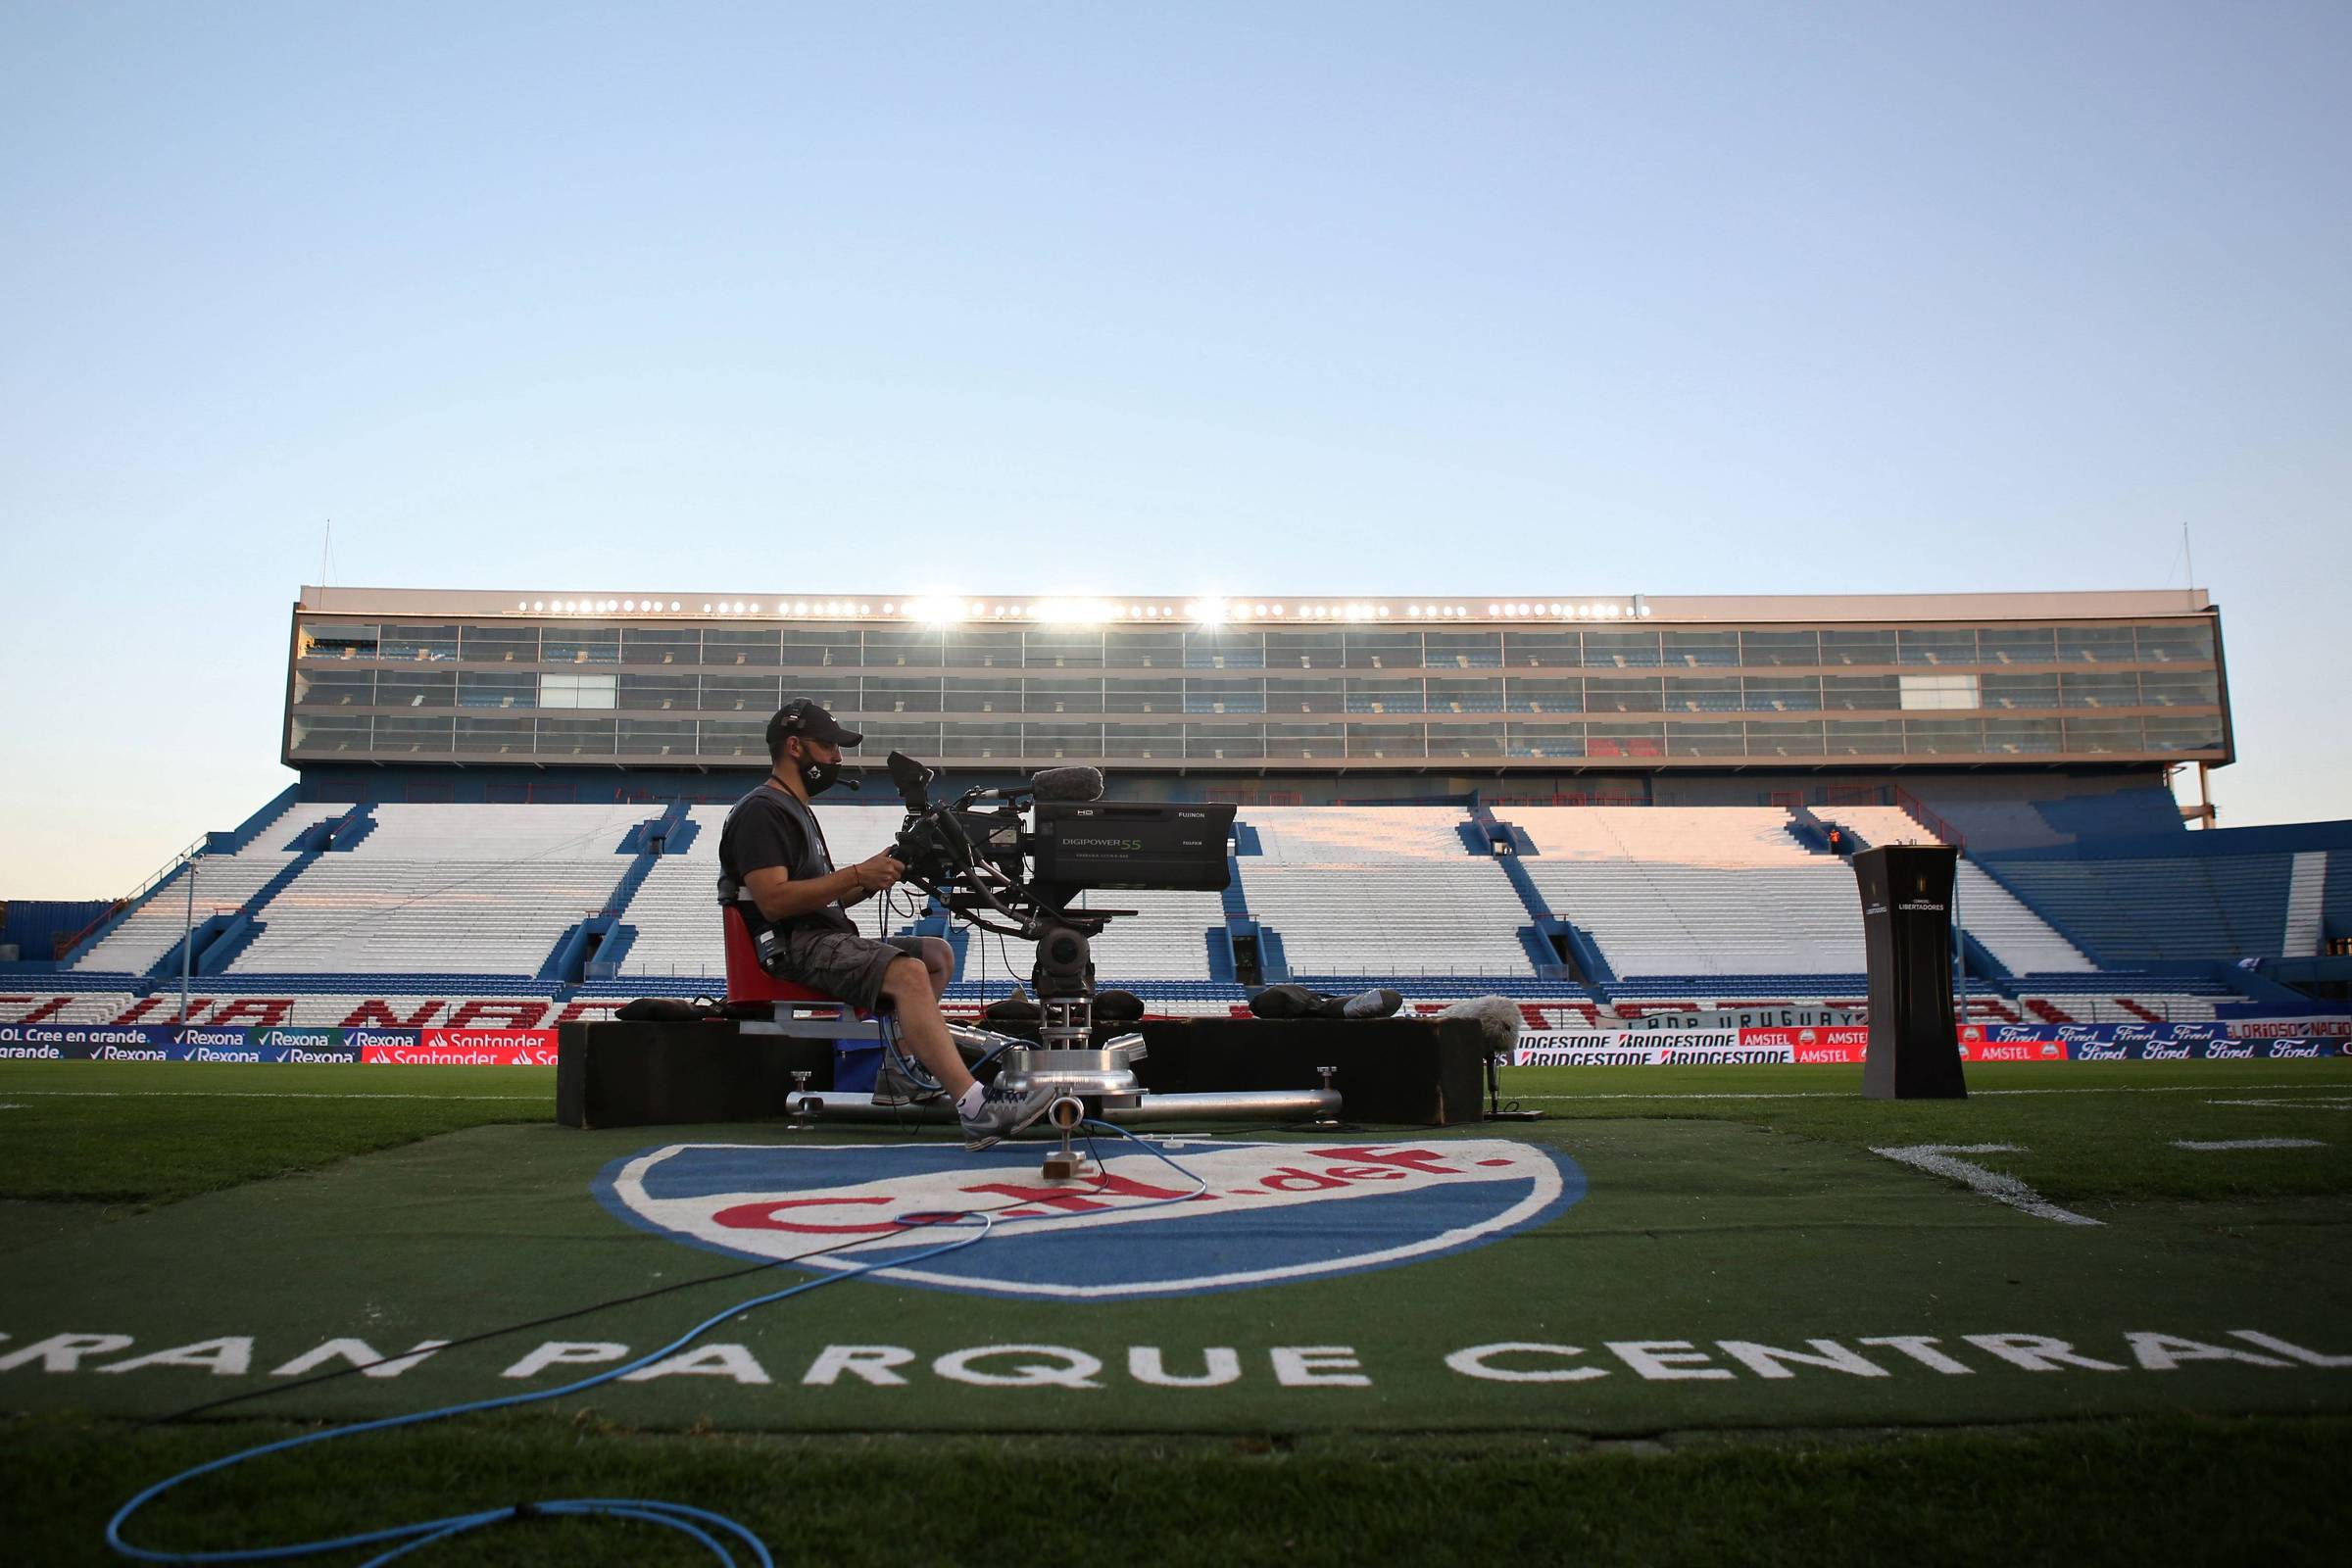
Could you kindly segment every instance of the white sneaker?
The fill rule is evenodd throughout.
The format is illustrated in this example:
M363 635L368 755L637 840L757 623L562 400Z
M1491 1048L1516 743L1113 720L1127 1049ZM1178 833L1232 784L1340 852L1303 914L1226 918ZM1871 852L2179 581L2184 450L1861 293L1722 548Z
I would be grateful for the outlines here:
M1016 1135L1040 1119L1061 1092L1051 1086L1036 1086L1024 1092L1003 1090L993 1083L983 1088L983 1102L976 1113L960 1116L966 1152L979 1152Z
M943 1099L946 1090L927 1072L912 1062L902 1065L895 1053L886 1050L870 1102L877 1106L902 1107L925 1104Z

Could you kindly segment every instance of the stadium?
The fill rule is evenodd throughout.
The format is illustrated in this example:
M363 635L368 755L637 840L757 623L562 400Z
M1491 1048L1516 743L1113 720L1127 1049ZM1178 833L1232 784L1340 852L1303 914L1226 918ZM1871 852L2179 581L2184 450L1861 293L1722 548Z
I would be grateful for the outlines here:
M267 1461L156 1506L126 1536L249 1546L371 1524L462 1506L504 1520L519 1494L636 1496L650 1481L792 1551L865 1561L979 1552L967 1511L1049 1493L1013 1549L1072 1561L1079 1520L1127 1508L1172 1561L1427 1560L1476 1549L1556 1556L1564 1529L1604 1558L1882 1560L1997 1485L2019 1555L2127 1555L2178 1537L2309 1555L2329 1528L2295 1489L2344 1436L2346 1252L2334 1244L2352 1011L2352 823L2221 827L2208 777L2235 760L2221 614L2204 592L1400 599L512 592L304 586L288 622L281 758L296 781L113 901L9 905L0 1069L12 1161L0 1377L50 1508L31 1560L79 1560L135 1487L236 1446L511 1395L569 1394L557 1412L381 1433L374 1452ZM1499 1099L1544 1119L1274 1128L1208 1124L1096 1153L1095 1187L1037 1186L1034 1146L1001 1145L983 1170L919 1127L556 1127L549 1115L560 1044L635 1001L727 994L715 881L721 821L767 770L766 716L801 696L864 733L816 813L838 865L889 849L905 818L881 760L903 751L959 789L1095 766L1106 802L1232 806L1223 891L1113 890L1094 964L1158 1026L1246 1018L1264 988L1395 993L1406 1018L1499 996L1519 1014ZM1863 1101L1872 992L1854 857L1900 845L1955 851L1950 979L1966 1101ZM808 1250L794 1204L939 1202L983 1192L1025 1221L953 1258ZM1033 975L1030 945L970 930L933 898L861 909L861 929L950 943L949 1014L972 1020ZM489 1560L674 1560L557 1507ZM2057 1479L2083 1466L2132 1473L2131 1513L2082 1513ZM1765 1551L1746 1533L1760 1497L1796 1488L1816 1519ZM882 1542L860 1532L865 1496L930 1524ZM1158 1205L1208 1196L1270 1200L1200 1221ZM289 1464L326 1465L337 1486L283 1502ZM2190 1482L2228 1475L2243 1507L2221 1510Z
M2211 1022L2219 1008L2292 1012L2352 932L2352 872L2328 874L2343 827L2187 831L2172 781L2232 760L2220 618L2201 592L1430 603L1330 600L1007 602L932 595L715 601L707 594L554 600L514 593L306 588L291 617L283 759L299 780L112 906L12 914L20 954L49 947L55 980L10 1000L15 1024L541 1029L599 1014L637 995L708 992L723 973L711 897L718 822L767 767L762 727L781 700L815 698L866 734L853 764L875 786L818 807L839 864L887 847L902 815L877 763L891 750L937 762L958 787L1070 762L1100 765L1111 800L1231 802L1239 812L1224 894L1151 894L1102 940L1099 974L1171 1013L1228 1010L1263 983L1396 987L1417 1002L1504 993L1556 1025L1727 1006L1853 1010L1863 993L1860 914L1842 859L1875 843L1941 842L1962 849L1961 983L1969 1022L2015 1028ZM957 951L956 1003L1030 973L1019 944L973 942L936 907L902 910L893 930L947 935Z

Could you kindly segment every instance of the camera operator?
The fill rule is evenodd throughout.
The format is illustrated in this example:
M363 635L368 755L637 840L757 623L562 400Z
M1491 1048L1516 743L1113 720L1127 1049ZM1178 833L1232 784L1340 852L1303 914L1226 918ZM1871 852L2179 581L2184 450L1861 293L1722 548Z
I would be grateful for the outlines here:
M741 908L762 965L770 973L863 1010L895 1014L898 1038L927 1073L901 1073L876 1096L893 1103L948 1097L958 1112L968 1151L983 1150L1038 1120L1054 1097L1048 1089L1017 1097L977 1083L963 1065L938 1004L952 971L952 954L939 938L873 939L859 935L846 907L896 885L906 868L886 852L845 869L835 869L809 799L834 786L841 768L843 746L858 746L863 735L844 728L825 708L808 699L794 699L771 718L765 731L773 769L766 780L732 808L719 837L719 899Z

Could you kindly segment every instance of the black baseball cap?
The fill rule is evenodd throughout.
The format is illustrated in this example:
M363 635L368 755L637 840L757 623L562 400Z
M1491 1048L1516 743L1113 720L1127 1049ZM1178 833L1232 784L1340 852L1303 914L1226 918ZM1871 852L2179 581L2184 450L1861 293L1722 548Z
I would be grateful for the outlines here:
M863 741L862 733L847 729L822 706L809 699L796 699L787 703L770 719L766 728L766 738L771 757L780 755L783 742L787 737L796 735L846 748L858 747Z

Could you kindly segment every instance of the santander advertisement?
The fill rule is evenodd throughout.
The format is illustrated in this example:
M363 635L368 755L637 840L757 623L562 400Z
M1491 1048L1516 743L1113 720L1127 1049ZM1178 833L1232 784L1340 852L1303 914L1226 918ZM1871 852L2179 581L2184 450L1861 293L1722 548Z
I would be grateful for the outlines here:
M555 1065L558 1057L558 1033L552 1030L426 1030L411 1041L362 1045L360 1059L363 1064L389 1065L462 1065L527 1066Z

